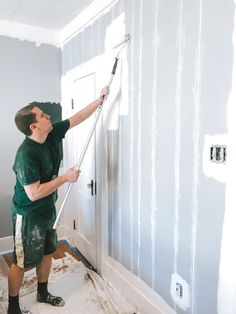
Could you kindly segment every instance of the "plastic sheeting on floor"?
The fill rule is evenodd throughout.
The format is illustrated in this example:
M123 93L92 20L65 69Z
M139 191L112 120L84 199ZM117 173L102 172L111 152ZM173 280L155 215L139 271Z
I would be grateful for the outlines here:
M37 283L35 269L30 270L25 273L23 285L20 291L20 302L22 310L26 309L31 311L32 314L38 314L40 313L47 314L53 313L74 314L129 314L138 313L137 308L127 300L128 299L120 294L115 290L96 273L86 268L83 263L76 260L71 255L67 254L67 256L61 259L53 260L52 269L49 281L49 290L52 294L60 296L65 300L65 306L60 308L49 306L51 305L35 302ZM7 305L7 269L3 259L0 259L0 313L5 314Z

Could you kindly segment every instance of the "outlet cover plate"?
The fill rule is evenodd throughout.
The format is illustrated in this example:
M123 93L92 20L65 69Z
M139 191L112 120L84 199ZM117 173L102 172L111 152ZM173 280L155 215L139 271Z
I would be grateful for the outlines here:
M186 311L189 307L190 303L190 295L189 286L187 282L178 274L177 273L173 273L171 279L171 296L174 302L181 308Z

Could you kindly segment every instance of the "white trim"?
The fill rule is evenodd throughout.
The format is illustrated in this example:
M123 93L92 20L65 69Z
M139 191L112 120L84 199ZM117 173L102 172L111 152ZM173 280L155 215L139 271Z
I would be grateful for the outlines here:
M103 61L103 59L101 55L100 55L80 65L79 65L72 69L68 71L64 77L62 77L62 88L64 87L63 84L66 81L70 82L70 83L78 79L78 77L82 77L87 75L88 72L96 72L101 71L101 65L100 65ZM97 93L100 87L95 89ZM66 102L65 105L67 104Z
M138 307L139 313L146 314L176 314L176 312L170 307L168 305L161 296L156 293L149 287L143 281L123 267L120 263L116 262L113 258L107 257L107 260L103 264L103 270L102 277L118 290L121 294L125 295L128 299Z
M84 76L88 75L88 73L96 73L95 94L96 94L95 98L99 97L98 96L104 80L102 69L103 69L104 56L98 56L85 63L76 67L69 71L62 77L61 84L61 100L63 115L63 119L71 115L71 110L69 105L72 93L71 87L73 82ZM95 198L96 218L96 241L97 247L96 268L101 269L102 259L101 253L102 243L101 225L102 217L102 207L100 204L100 198L97 192L97 197ZM62 216L61 220L63 225L58 226L63 228L60 232L61 237L66 237L73 246L77 246L76 243L77 242L75 237L77 233L70 232L69 229L68 224L71 226L72 222L68 216ZM96 150L99 149L100 141L101 140L100 135L98 138L96 137ZM96 129L101 128L102 113L97 124ZM67 148L68 143L66 140L64 143L65 152L70 148ZM100 185L99 179L96 172L96 182ZM67 163L67 154L65 154L65 166ZM98 166L97 161L99 157L96 160L96 169ZM97 144L97 140L99 144ZM96 170L99 171L99 169Z
M6 237L0 238L0 255L2 255L10 253L13 251L13 244L14 246L13 240L13 236L10 236Z
M69 243L72 243L73 239L72 231L69 227L69 226L65 224L62 224L57 227L57 233L58 241L65 240Z
M60 47L60 39L59 32L50 30L48 29L37 27L24 24L18 23L2 20L0 20L0 35L7 36L12 38L16 38L22 40L27 40L31 42L35 42L37 46L38 46L43 43L52 45L58 47Z

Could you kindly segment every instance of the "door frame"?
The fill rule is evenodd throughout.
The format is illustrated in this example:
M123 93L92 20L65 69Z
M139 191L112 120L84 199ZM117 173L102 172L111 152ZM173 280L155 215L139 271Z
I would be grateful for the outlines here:
M103 237L103 231L104 215L103 204L104 202L103 187L104 176L102 172L104 161L102 157L104 148L103 113L102 111L97 123L95 133L95 150L96 154L95 163L95 175L97 186L97 194L95 198L95 204L96 216L95 220L96 236L96 243L97 241L96 252L97 250L96 259L97 271L101 273L102 261ZM99 97L100 89L105 85L104 78L102 74L103 64L104 56L99 56L93 59L74 68L66 73L62 78L61 84L62 100L62 108L63 118L68 118L71 114L71 107L70 102L68 105L68 100L70 100L72 94L72 90L73 82L89 74L95 73L95 98ZM67 227L66 228L66 238L73 244L75 235L73 231L75 230L71 231L71 227L73 223L65 217Z

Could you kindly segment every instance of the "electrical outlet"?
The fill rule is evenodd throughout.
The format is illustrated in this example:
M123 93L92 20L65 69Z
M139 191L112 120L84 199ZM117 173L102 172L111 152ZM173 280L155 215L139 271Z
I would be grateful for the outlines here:
M211 145L210 150L210 160L211 162L220 163L226 163L227 151L227 146L225 145Z
M171 279L171 295L174 302L181 308L186 311L189 307L190 297L189 286L185 280L179 275L177 273L173 273Z
M184 290L183 292L184 289L182 284L178 282L176 282L176 295L181 299L183 298L183 294Z

